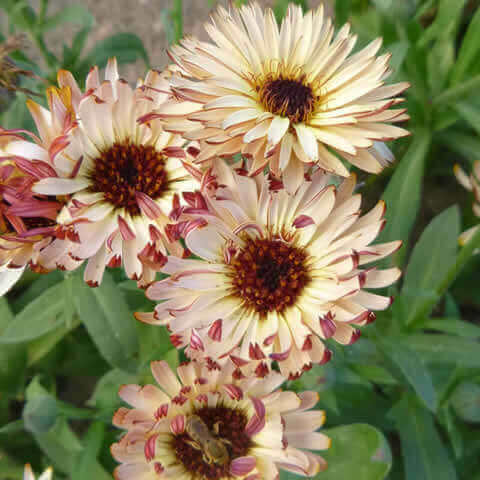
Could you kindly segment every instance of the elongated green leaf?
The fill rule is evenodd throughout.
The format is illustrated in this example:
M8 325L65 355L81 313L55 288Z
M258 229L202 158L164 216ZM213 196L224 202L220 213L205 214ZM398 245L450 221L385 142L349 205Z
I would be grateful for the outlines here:
M61 285L56 285L45 291L45 292L30 303L13 319L5 330L0 338L0 343L14 343L25 342L39 337L59 327L63 322L63 317L60 315L64 307L64 300Z
M402 454L405 466L405 480L456 480L457 476L454 466L449 457L449 453L443 444L434 424L433 418L430 412L422 407L414 397L405 394L400 402L392 410L391 415L394 419L400 435Z
M406 243L409 237L419 209L421 188L424 170L425 159L429 149L431 137L428 131L419 130L405 155L400 162L385 191L383 198L387 205L386 217L387 221L386 226L379 237L379 241L385 242L397 240L401 240ZM394 263L400 266L403 262L405 247L394 256Z
M24 421L21 419L10 422L0 428L0 434L4 435L7 434L17 433L23 431L24 429Z
M135 369L134 355L138 353L138 343L135 322L121 291L116 285L109 272L105 272L102 284L97 288L89 288L79 276L75 276L75 306L80 318L103 357L113 366L130 371Z
M433 103L436 108L446 105L450 105L455 103L467 97L476 93L480 87L480 75L478 74L446 90L434 99Z
M116 57L119 64L135 62L138 59L143 59L146 65L149 66L149 58L142 41L138 36L132 33L118 33L107 38L97 43L94 48L89 54L85 62L90 65L98 65L100 68L105 66L109 58Z
M77 5L69 5L54 15L48 18L41 26L41 30L46 31L53 29L65 23L73 23L85 27L91 27L94 22L94 17L86 8L79 4Z
M470 339L480 338L480 327L472 323L466 322L457 318L435 318L433 319L428 319L421 324L422 328L451 334Z
M412 387L418 396L431 411L436 411L437 401L431 375L416 352L404 344L398 342L394 339L383 339L378 341L378 347L382 350L389 360L401 373L404 378Z
M438 139L441 143L448 146L453 151L463 155L467 159L476 158L480 149L480 140L474 135L465 133L457 129L448 129L448 130L439 134Z
M104 480L108 480L112 477L98 464L96 460L101 447L105 432L105 424L100 422L94 422L89 428L84 438L82 439L85 446L83 452L79 454L74 468L72 474L72 480L83 480L87 479Z
M469 123L474 130L480 135L480 106L476 105L471 102L464 101L462 102L457 102L453 107L464 120Z
M414 249L407 269L401 294L406 297L409 308L408 316L405 320L407 325L415 321L419 315L426 315L438 300L440 292L438 290L450 268L455 264L458 238L460 231L460 219L458 208L454 206L443 212L433 219L422 234ZM419 296L415 294L419 291L432 292L432 296Z
M464 367L480 368L480 346L478 342L454 336L435 334L413 334L400 338L399 341L413 349L420 355L423 360L429 363L444 363L456 365Z
M324 431L332 440L332 448L320 454L329 462L327 470L318 475L318 479L331 480L345 479L368 480L381 480L385 478L391 467L392 459L389 445L381 432L372 426L365 424L354 424L334 428Z
M467 422L480 422L480 385L469 381L464 381L456 388L451 398L451 403L456 414L463 420Z
M451 83L456 84L464 78L471 66L478 63L478 58L480 55L480 9L478 9L470 23L467 31L463 39L459 53L451 75Z

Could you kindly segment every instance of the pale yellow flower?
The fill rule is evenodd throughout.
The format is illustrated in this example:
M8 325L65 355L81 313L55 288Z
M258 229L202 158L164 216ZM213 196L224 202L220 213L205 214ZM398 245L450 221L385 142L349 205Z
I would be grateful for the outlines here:
M314 364L327 362L331 355L322 341L330 337L342 344L350 344L359 337L358 328L375 319L372 310L384 310L392 303L390 298L371 293L369 289L382 288L396 281L401 273L397 268L382 270L362 266L390 255L400 247L401 241L371 245L384 226L385 204L381 202L367 214L360 216L361 195L354 195L355 175L346 178L338 189L332 183L331 176L318 171L305 181L293 196L261 174L251 178L237 173L221 161L216 161L213 172L219 186L214 196L197 193L197 208L186 208L183 213L188 218L185 239L186 245L199 259L181 259L170 256L162 271L171 276L150 286L146 296L160 302L153 313L137 313L136 317L141 321L169 326L175 346L187 347L186 354L195 359L202 355L216 360L230 354L244 361L269 358L279 362L280 371L286 376L296 377Z
M347 23L335 36L331 19L325 17L322 6L304 15L300 6L290 5L279 28L271 9L262 10L256 2L242 7L218 8L204 28L214 43L207 43L188 36L170 49L170 56L179 68L179 74L171 78L171 89L181 101L168 101L156 112L166 123L166 129L183 134L188 139L201 141L202 146L197 162L214 161L216 156L228 156L241 153L254 159L250 173L258 172L268 164L275 175L282 178L289 192L294 192L303 180L305 169L314 164L328 171L347 177L349 172L338 156L366 171L377 173L394 158L383 142L407 135L408 131L390 124L408 119L404 109L389 109L404 99L394 97L408 87L408 83L384 84L391 71L388 66L389 53L376 57L382 39L378 39L351 56L356 40Z
M114 415L113 424L128 431L118 443L112 445L111 450L115 459L122 463L114 472L116 480L152 480L160 478L174 478L178 480L218 480L222 479L277 480L280 468L309 477L326 468L326 461L309 450L324 450L330 448L330 438L316 430L326 421L324 411L312 410L319 398L316 392L295 393L278 389L285 379L278 373L273 371L265 379L251 378L236 378L233 364L209 366L193 361L178 367L176 376L165 361L151 363L152 372L158 385L123 385L118 394L134 409L120 408Z

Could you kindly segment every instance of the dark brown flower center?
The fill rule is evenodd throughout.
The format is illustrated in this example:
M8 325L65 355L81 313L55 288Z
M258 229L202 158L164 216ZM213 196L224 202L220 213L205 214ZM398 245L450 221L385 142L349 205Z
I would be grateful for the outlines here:
M231 460L246 455L251 446L251 441L244 431L247 423L247 418L243 411L222 406L212 407L204 407L194 412L208 429L208 434L199 436L198 432L191 435L187 432L173 437L173 448L176 453L177 458L183 465L186 470L191 473L194 478L214 480L231 477L229 471ZM218 456L218 448L214 447L217 442L221 442L226 450L229 459L223 463L214 461Z
M124 208L133 216L141 215L136 198L136 192L142 192L154 200L162 196L168 188L168 181L164 156L152 146L139 145L129 142L116 143L101 153L99 157L94 160L94 167L88 175L91 181L90 192L99 192L103 193L105 200L118 208Z
M287 117L294 123L303 122L307 120L314 110L316 98L310 86L304 83L303 78L297 79L281 78L269 79L257 88L262 103L266 110L274 114Z
M232 259L231 266L233 270L231 279L235 289L235 294L243 299L246 305L263 315L271 311L281 312L286 308L294 303L304 287L309 281L308 271L306 267L307 254L301 249L294 247L279 239L248 239L244 248Z

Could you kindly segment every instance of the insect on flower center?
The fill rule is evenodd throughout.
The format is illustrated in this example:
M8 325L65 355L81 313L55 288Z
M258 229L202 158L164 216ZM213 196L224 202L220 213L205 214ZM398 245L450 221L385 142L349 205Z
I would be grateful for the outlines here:
M168 178L165 166L165 157L152 146L139 145L129 142L115 143L110 147L102 152L94 161L94 167L89 174L91 184L89 191L93 193L102 192L105 200L117 208L123 208L134 217L141 214L137 201L136 192L142 192L154 200L161 197L168 188Z
M190 474L191 472L193 478L201 479L216 480L223 478L230 478L229 469L232 460L246 455L251 445L251 441L244 431L247 423L247 418L243 411L222 406L215 407L203 407L187 418L185 432L173 438L173 448L179 461Z
M297 123L306 121L310 116L315 108L316 98L311 87L305 82L303 77L293 79L280 77L273 79L269 78L261 85L257 87L261 102L266 110L274 114L289 118L291 122Z
M277 238L269 239L256 238L258 239L248 239L245 246L231 262L232 271L232 282L235 290L235 294L243 299L247 307L251 308L263 315L271 311L281 312L294 303L310 279L306 265L307 255L305 251L289 244Z

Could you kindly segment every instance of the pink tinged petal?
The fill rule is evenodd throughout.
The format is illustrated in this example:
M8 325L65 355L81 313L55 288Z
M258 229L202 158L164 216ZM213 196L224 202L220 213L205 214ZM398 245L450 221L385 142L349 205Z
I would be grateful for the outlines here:
M327 339L331 337L335 334L336 328L336 324L330 312L324 316L319 319L320 326L324 335L324 338Z
M318 432L314 432L308 433L302 432L300 433L293 433L288 435L288 440L290 445L297 448L303 448L313 450L325 450L331 447L331 439L324 434Z
M147 464L133 463L124 463L117 467L114 471L114 476L115 480L133 480L131 479L140 480L147 480L150 476L150 469Z
M231 384L227 384L223 386L223 388L228 395L233 399L237 400L237 401L242 399L243 397L243 393L242 389L235 385Z
M136 237L134 232L133 232L128 224L123 217L119 216L118 217L118 224L121 235L124 241L131 241L135 239Z
M45 178L33 184L32 190L36 193L47 195L64 195L74 193L84 189L88 187L90 183L86 178L77 178L73 179L67 178Z
M305 215L302 214L295 218L292 224L295 228L304 228L311 225L315 223L311 216Z
M302 148L309 159L314 162L318 161L318 149L317 140L311 129L307 127L302 124L294 125L298 140Z
M169 404L163 404L155 411L154 415L156 420L159 420L167 416L169 408Z
M135 194L138 206L145 215L152 220L154 220L162 215L162 211L158 204L146 194L142 192L136 191Z
M388 308L393 302L393 297L386 297L374 294L364 291L359 291L352 299L354 302L358 303L367 309L372 310L384 310Z
M261 419L265 418L266 411L264 403L259 399L255 397L251 397L251 400L256 412L257 416Z
M197 351L204 351L205 349L204 345L202 340L195 330L196 329L192 329L192 331L190 341L190 348Z
M162 389L171 397L175 396L180 390L182 386L176 376L172 371L166 361L151 361L151 367L152 373L155 379Z
M251 437L258 434L261 430L262 431L265 426L266 422L265 417L261 418L259 418L255 413L250 419L247 424L245 428L245 434Z
M298 411L303 411L312 409L317 403L319 399L319 395L317 392L309 391L303 391L305 392L301 392L297 395L299 396L301 401L300 405L297 410Z
M144 449L144 453L146 461L149 462L154 459L155 455L156 440L158 436L158 434L153 434L155 435L150 436L145 443Z
M256 466L256 459L251 456L246 457L239 457L233 460L230 465L230 473L234 476L244 476L251 472Z
M213 322L208 332L208 335L212 340L220 342L222 338L222 319L218 319Z
M176 415L172 420L170 424L170 429L174 435L178 435L183 433L185 430L185 416L183 415Z

